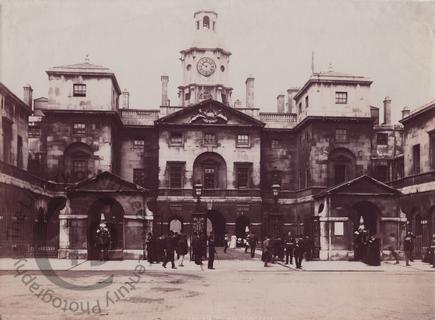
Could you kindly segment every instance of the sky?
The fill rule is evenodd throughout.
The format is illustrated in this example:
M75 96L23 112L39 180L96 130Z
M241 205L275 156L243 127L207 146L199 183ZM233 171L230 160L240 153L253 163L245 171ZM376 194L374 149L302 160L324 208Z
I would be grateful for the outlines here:
M84 62L87 53L91 63L108 67L113 70L122 89L126 88L130 93L130 107L140 109L157 109L161 101L161 74L169 75L169 97L174 105L178 104L177 87L181 82L182 72L179 51L186 48L194 32L193 12L200 10L215 10L218 14L217 31L232 54L229 67L230 83L234 89L232 99L245 101L245 80L250 75L255 76L255 105L263 111L276 111L276 96L291 87L301 87L311 75L312 52L314 52L314 72L327 71L330 63L334 71L366 76L372 79L371 105L381 107L385 95L392 98L393 120L400 120L400 111L405 105L413 109L435 99L435 1L355 1L309 0L301 1L279 0L182 0L139 1L135 0L56 0L0 0L0 80L18 96L22 97L23 86L28 83L34 88L34 98L48 95L47 69L54 66Z

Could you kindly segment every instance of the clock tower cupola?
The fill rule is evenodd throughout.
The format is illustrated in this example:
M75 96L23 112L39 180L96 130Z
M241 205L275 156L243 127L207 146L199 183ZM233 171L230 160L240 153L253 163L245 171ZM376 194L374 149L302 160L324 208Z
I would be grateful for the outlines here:
M230 52L225 50L223 43L219 38L217 32L217 13L213 11L199 11L194 13L194 37L187 49L180 51L181 55L180 59L182 64L183 74L182 84L178 87L179 91L180 105L185 106L191 105L207 99L214 99L230 106L232 89L228 83L228 71Z

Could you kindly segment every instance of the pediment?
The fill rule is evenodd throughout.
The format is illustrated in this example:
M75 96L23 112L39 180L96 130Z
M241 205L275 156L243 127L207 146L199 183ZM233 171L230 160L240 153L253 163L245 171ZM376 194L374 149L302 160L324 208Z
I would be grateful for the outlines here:
M111 173L112 172L105 171L95 176L79 182L72 186L68 188L68 192L78 192L82 191L91 192L146 192L146 189L140 186L125 180Z
M337 186L333 187L326 191L326 193L333 194L350 194L348 195L356 194L391 195L396 195L401 193L397 190L367 175L364 175L349 181L341 184Z
M156 124L196 125L230 125L253 126L263 127L264 123L240 111L225 105L218 101L209 99L192 106L186 107L180 110L162 118L156 121Z

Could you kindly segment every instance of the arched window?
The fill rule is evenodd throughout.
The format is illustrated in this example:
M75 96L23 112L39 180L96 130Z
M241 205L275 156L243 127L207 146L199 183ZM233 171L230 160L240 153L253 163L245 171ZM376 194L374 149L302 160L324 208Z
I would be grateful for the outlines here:
M209 29L210 29L210 20L208 16L204 16L203 21L203 27Z

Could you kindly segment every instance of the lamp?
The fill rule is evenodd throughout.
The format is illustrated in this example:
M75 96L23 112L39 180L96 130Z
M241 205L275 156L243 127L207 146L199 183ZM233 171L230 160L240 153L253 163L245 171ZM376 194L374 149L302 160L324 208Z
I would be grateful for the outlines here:
M272 188L272 192L274 199L275 204L277 204L279 194L281 187L279 184L273 184L271 188Z

